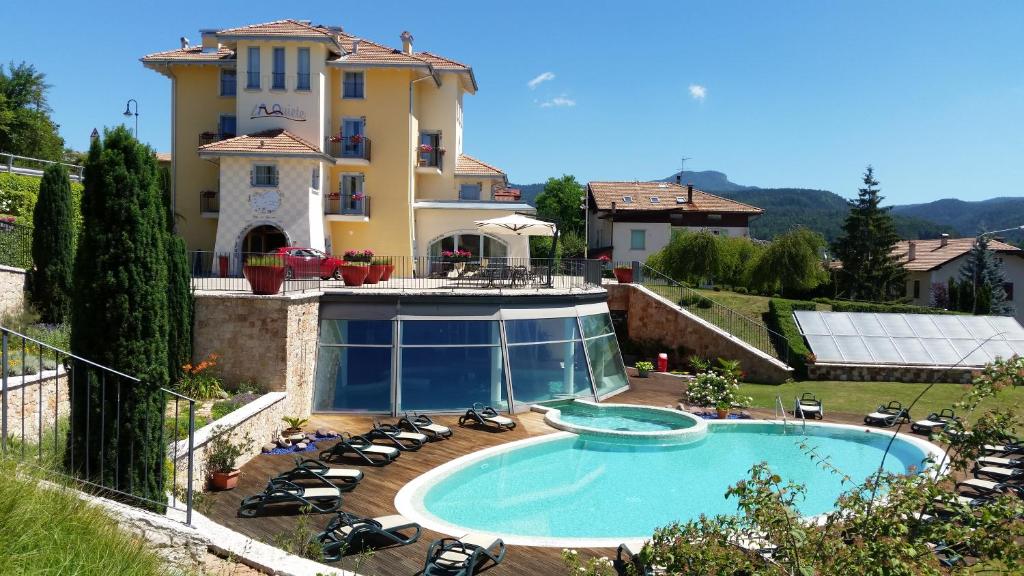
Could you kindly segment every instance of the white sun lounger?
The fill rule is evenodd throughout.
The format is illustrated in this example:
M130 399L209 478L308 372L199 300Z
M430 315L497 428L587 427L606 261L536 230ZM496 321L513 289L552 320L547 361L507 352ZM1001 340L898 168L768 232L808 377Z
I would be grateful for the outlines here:
M1024 467L1024 460L1020 459L1015 459L1003 457L987 456L983 456L976 459L976 464L981 467L986 467L990 466L994 467L1013 468L1019 468Z
M993 466L977 466L973 472L976 478L980 477L989 478L993 478L1001 480L1006 480L1021 477L1024 473L1024 469L1014 468L1008 468Z
M422 576L432 576L436 574L467 576L473 575L490 561L495 565L500 564L505 554L505 545L501 538L482 534L470 533L457 539L445 538L433 542L428 550L427 558L422 572Z

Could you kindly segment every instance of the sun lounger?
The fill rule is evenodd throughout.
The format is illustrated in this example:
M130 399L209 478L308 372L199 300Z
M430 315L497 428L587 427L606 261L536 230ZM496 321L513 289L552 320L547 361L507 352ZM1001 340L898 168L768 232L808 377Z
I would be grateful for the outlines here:
M973 473L976 478L992 479L1000 481L1013 480L1024 478L1024 469L1016 468L1007 468L995 466L980 466L976 464Z
M323 481L336 486L345 491L352 490L363 477L363 472L357 469L345 468L333 468L318 460L297 458L295 468L280 474L275 479L286 480L295 483L312 480Z
M1003 455L1024 454L1024 444L1017 442L1007 442L1009 443L995 445L991 444L983 445L982 452L990 455Z
M976 465L983 467L990 466L1008 468L1024 468L1024 459L1016 459L1003 457L989 456L984 456L977 458Z
M504 557L506 550L504 543L500 538L470 533L458 539L448 538L437 540L430 545L421 576L471 576L490 562L494 565L500 564Z
M951 547L943 544L938 544L928 543L927 545L932 551L941 565L947 568L952 568L957 566L966 564L965 558L959 553Z
M876 411L864 417L864 423L870 425L887 427L891 427L900 421L910 422L910 415L908 411L902 408L901 402L895 401L891 401L886 405L880 405Z
M1006 493L1013 493L1022 494L1022 489L1023 488L1002 482L980 478L974 478L956 482L956 488L959 493L963 489L967 489L970 493L986 497L992 497L999 494Z
M320 460L330 461L335 458L350 456L360 459L370 466L383 466L395 460L400 455L400 451L396 448L388 446L381 446L373 444L370 440L362 436L353 436L347 433L343 433L342 437L334 446L320 453Z
M420 449L428 440L426 435L416 432L408 432L392 424L383 424L375 420L372 429L363 436L371 440L383 440L389 443L399 450L404 451L415 451Z
M468 410L463 416L459 418L459 425L463 426L468 423L477 424L487 426L493 426L499 429L506 429L513 430L516 426L515 421L508 417L500 415L492 406L485 406L479 403L474 403L473 407Z
M449 427L435 423L429 416L423 415L415 415L411 419L407 414L398 421L398 426L406 430L426 435L432 441L444 439L452 437L453 433Z
M925 419L914 422L911 426L911 430L916 433L927 434L943 429L950 425L955 423L956 419L954 411L950 409L943 409L938 413L932 413Z
M794 416L801 418L812 418L823 419L823 408L822 404L813 394L805 392L795 403Z
M301 486L287 480L275 478L269 481L263 493L246 497L242 501L237 515L244 517L253 517L261 514L266 511L267 507L280 504L289 504L297 506L300 511L305 512L327 513L337 511L340 507L342 499L341 489L325 481L323 486L309 487Z
M345 512L340 512L326 527L324 531L314 537L322 546L323 556L326 561L337 561L356 545L367 544L369 540L376 540L387 545L407 545L417 541L421 533L421 526L400 515L392 515L374 518L365 518ZM410 531L414 532L408 536L404 534Z

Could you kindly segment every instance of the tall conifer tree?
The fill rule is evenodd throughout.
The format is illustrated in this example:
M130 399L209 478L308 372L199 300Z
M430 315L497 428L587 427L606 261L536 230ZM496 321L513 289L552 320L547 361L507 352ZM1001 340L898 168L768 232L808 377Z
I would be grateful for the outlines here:
M182 366L191 361L192 347L193 297L191 290L191 279L184 240L175 234L175 218L171 201L171 185L169 169L160 166L159 171L161 192L166 220L168 263L168 368L171 383L177 382L182 373Z
M60 164L52 164L44 171L33 216L32 256L35 268L32 274L31 297L44 322L53 323L62 323L70 313L74 257L74 237L71 187L66 168Z
M1004 271L1001 263L989 247L989 239L983 234L978 236L960 270L961 280L970 292L970 299L966 302L961 302L961 309L977 314L1014 315L1014 305L1008 301L1004 287L1005 283Z

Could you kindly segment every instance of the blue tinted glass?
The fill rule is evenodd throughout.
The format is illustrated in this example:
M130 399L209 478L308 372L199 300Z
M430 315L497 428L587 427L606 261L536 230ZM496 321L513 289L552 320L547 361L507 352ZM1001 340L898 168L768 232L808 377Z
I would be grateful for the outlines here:
M314 396L314 411L354 411L389 412L391 408L391 348L321 347L319 355Z
M406 348L402 349L401 387L400 402L401 410L464 410L479 402L499 410L507 409L507 393L503 375L503 365L500 347L486 347L456 348Z
M508 348L509 362L514 396L516 403L529 403L550 400L555 398L580 396L593 398L583 347L581 342L566 342L562 343L514 346Z
M584 336L588 338L600 335L609 334L614 331L611 319L608 313L582 316L581 320Z
M402 345L455 345L478 344L499 344L499 335L497 321L469 321L447 320L434 320L420 321L408 320L402 322Z
M586 341L587 350L590 359L591 367L598 395L602 396L613 391L627 386L628 382L624 369L617 340L614 335L607 335L602 337L594 338Z
M579 335L576 317L568 317L566 318L532 319L526 320L509 320L505 322L506 335L508 343L543 342L578 339Z
M352 344L387 345L392 343L392 321L388 320L321 320L320 344Z

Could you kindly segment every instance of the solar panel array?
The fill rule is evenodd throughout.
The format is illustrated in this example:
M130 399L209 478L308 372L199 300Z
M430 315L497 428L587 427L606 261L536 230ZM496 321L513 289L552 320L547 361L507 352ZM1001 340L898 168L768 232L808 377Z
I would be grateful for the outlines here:
M794 315L801 330L818 362L832 363L961 366L983 366L997 357L1008 358L1014 355L1024 356L1024 328L1012 317L990 316L794 311Z

